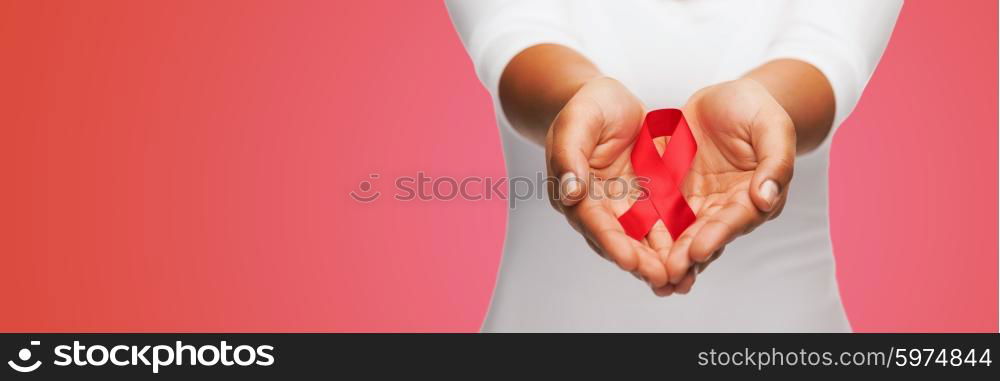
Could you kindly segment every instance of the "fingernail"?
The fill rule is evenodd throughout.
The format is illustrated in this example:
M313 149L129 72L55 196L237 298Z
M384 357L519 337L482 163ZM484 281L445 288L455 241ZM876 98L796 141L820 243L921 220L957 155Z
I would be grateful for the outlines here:
M572 172L566 172L560 180L562 192L561 200L564 205L568 205L569 201L573 198L577 197L577 193L579 192L580 186L578 177Z
M779 191L777 183L774 181L769 179L762 183L760 187L760 191L761 195L768 204L768 211L773 207Z

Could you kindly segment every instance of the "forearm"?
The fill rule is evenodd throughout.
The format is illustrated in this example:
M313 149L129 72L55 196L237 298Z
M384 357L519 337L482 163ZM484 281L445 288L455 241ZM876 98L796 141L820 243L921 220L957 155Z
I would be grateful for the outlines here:
M543 144L547 130L558 113L566 103L585 82L602 75L596 67L585 57L570 48L558 45L545 44L528 48L513 58L504 71L499 86L500 100L506 116L513 128L536 143ZM829 133L834 118L835 104L833 90L823 74L813 66L799 60L783 59L769 62L748 73L746 77L761 83L786 111L793 120L797 136L797 150L800 154L808 152L819 146Z
M546 132L560 110L584 83L601 75L596 66L583 56L572 49L560 45L544 44L526 49L513 58L504 70L499 85L499 96L505 114L514 129L538 144L544 144Z
M796 146L798 154L806 153L818 147L829 134L834 119L835 101L833 91L825 76L813 66L802 61L790 59L782 59L769 62L756 68L745 76L756 81L764 86L791 117L795 127L797 138Z

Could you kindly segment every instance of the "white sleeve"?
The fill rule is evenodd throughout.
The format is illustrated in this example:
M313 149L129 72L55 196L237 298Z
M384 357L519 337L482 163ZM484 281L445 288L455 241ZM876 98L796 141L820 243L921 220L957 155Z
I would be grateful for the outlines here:
M496 96L500 78L506 66L512 58L525 49L535 45L546 43L558 44L572 48L582 53L578 39L570 32L568 3L551 0L446 0L448 11L464 45L472 60L479 78L489 92Z
M824 74L831 85L835 96L836 108L833 128L839 126L853 110L885 49L902 5L902 0L800 0L791 2L783 30L771 45L766 55L767 61L780 58L800 59L815 66Z

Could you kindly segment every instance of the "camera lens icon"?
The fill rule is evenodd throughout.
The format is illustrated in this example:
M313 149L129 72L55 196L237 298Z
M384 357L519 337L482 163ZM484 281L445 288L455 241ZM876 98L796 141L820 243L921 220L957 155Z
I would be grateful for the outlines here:
M20 365L11 359L8 363L9 366L16 371L24 373L31 372L37 369L41 365L41 361L35 361L33 364L25 366ZM32 356L32 351L28 348L23 348L18 351L18 359L22 362L28 362ZM40 345L40 341L30 341L30 346L36 346Z

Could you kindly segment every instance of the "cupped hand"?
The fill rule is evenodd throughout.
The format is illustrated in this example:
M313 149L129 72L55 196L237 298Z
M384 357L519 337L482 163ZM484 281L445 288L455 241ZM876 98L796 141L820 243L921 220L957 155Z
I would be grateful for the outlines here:
M681 189L697 218L694 223L683 232L664 259L669 278L683 293L690 289L685 276L690 277L701 271L720 255L725 245L741 235L747 234L764 222L779 215L784 205L793 173L796 144L796 134L791 118L763 86L751 79L741 79L707 87L693 95L682 109L698 145L698 150L690 171ZM666 294L670 289L665 287L656 290L658 294Z
M547 167L550 177L559 178L558 184L550 182L549 193L552 206L564 214L569 222L596 252L647 283L654 289L671 288L663 262L666 251L658 252L647 240L637 241L627 235L617 219L631 206L630 189L637 189L630 159L630 152L636 136L640 130L644 114L644 105L618 81L605 77L598 77L587 82L574 94L557 115L547 133L545 141Z

